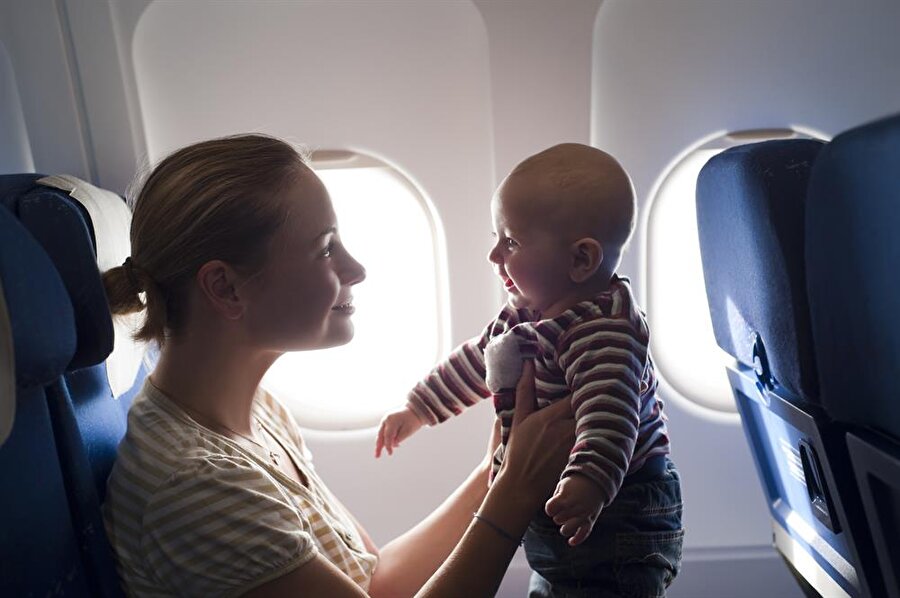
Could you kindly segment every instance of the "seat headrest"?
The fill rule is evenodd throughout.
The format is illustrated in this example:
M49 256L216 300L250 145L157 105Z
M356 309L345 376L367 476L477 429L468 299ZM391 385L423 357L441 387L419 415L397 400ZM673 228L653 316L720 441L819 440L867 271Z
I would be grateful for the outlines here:
M74 313L66 290L54 266L42 248L8 210L0 207L0 281L2 281L5 304L9 318L15 358L15 378L17 387L22 388L48 384L63 374L75 351L75 334Z
M810 330L803 257L804 247L804 206L810 169L822 146L821 142L813 140L776 140L731 148L711 158L700 172L697 184L697 219L706 289L715 337L719 346L742 363L753 366L755 338L761 339L768 359L769 372L777 382L794 392L810 399L817 397L817 382Z
M94 251L93 233L82 209L62 192L37 184L42 175L2 175L0 179L0 199L18 218L44 250L55 266L69 295L74 312L77 337L77 348L68 369L73 370L102 363L113 350L113 326Z
M41 178L36 182L46 187L58 190L75 203L81 211L93 235L97 266L101 273L122 264L131 252L130 240L131 212L121 197L110 191L99 188L71 175L54 175ZM147 353L147 344L133 339L133 335L143 322L143 312L112 317L113 332L113 347L106 360L107 377L114 397L120 397L133 387ZM104 309L108 312L104 294Z
M807 232L806 249L811 316L819 368L823 407L837 420L870 426L900 437L900 404L894 395L900 352L900 283L898 279L900 258L900 114L841 133L823 150L812 173L806 222Z

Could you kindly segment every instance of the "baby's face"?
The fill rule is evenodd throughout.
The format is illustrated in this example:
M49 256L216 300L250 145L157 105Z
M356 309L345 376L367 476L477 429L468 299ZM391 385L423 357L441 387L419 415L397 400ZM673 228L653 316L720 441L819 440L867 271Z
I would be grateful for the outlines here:
M558 316L569 307L575 286L569 276L572 259L568 231L560 229L560 225L548 226L551 215L547 207L548 203L534 194L539 193L530 178L513 176L502 183L491 203L495 243L487 258L495 265L495 271L504 283L511 305L517 308L525 308L538 312L545 318Z

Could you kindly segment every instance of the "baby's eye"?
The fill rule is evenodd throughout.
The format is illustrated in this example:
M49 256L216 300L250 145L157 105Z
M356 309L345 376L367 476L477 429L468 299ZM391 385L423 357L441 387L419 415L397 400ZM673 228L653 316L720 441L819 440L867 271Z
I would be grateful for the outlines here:
M512 249L518 246L518 243L514 240L510 238L506 238L505 240L505 244L508 249Z

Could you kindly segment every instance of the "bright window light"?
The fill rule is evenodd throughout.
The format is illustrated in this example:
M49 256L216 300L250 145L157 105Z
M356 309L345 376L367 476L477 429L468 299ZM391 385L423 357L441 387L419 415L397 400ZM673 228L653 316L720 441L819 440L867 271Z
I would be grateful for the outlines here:
M735 412L735 407L725 368L733 359L718 347L714 337L703 278L695 206L696 181L702 166L722 148L698 150L690 154L675 166L662 183L651 203L647 232L648 316L652 328L651 348L662 377L683 397L716 411Z
M442 302L439 293L439 273L442 267L437 258L436 224L427 209L424 199L402 175L385 164L372 165L373 159L365 158L363 167L317 168L317 172L331 195L343 244L367 269L367 279L353 289L355 338L347 345L320 351L286 353L270 369L263 381L264 386L288 404L301 426L320 429L356 429L375 425L385 411L403 404L410 389L437 361L441 347Z

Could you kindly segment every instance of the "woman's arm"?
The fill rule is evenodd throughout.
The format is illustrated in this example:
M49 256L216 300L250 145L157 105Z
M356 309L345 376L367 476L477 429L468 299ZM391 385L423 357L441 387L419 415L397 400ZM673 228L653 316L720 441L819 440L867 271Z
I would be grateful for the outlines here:
M480 507L488 489L489 465L481 464L467 478L440 506L421 522L410 530L381 548L379 562L369 590L371 596L378 598L399 598L413 596L448 557L465 532L472 518L472 513Z
M516 412L503 467L488 492L487 483L489 464L488 459L427 519L380 551L382 559L371 588L371 596L402 596L414 593L419 584L426 582L416 596L420 598L466 597L477 598L493 596L519 543L505 536L522 537L530 521L553 490L574 441L574 423L568 401L562 401L535 413L533 365L528 362L517 390ZM321 555L293 571L246 594L247 598L283 598L300 596L338 598L360 597L367 595ZM472 511L476 512L506 533L501 534L489 525L472 519Z
M401 536L387 544L380 552L381 557L369 590L371 596L393 598L414 595L447 558L460 540L471 522L473 512L481 505L488 490L488 481L492 459L500 440L500 422L496 419L483 462L472 472L459 488L422 522Z
M368 596L388 598L412 597L448 557L465 532L472 519L472 513L479 508L488 490L489 460L485 460L468 477L458 489L424 520L403 535L390 542L378 551L379 561L369 589ZM302 596L329 598L347 598L367 595L338 569L320 554L305 565L246 594L244 598L282 598ZM364 529L357 523L363 537L368 537Z
M516 392L516 410L503 467L491 487L478 513L480 518L472 520L464 536L451 555L416 596L420 598L466 597L475 598L494 596L523 535L528 525L551 493L565 464L574 441L574 422L569 401L561 401L535 414L533 363L528 361Z

